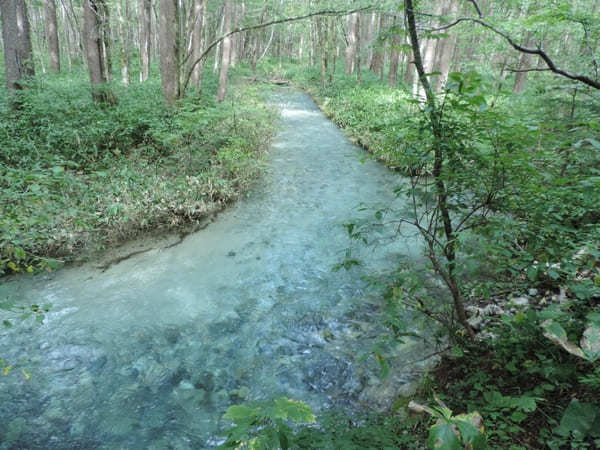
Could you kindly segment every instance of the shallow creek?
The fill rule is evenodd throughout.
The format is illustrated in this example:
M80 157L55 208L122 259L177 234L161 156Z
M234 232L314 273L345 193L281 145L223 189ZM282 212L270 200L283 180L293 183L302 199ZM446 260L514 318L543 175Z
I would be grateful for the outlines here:
M102 272L93 264L61 270L53 274L12 280L0 286L0 299L17 299L25 304L53 304L42 325L26 321L0 331L0 358L27 369L32 374L28 381L17 368L0 379L0 449L21 448L132 448L209 448L219 441L219 431L228 426L221 418L228 405L281 395L305 401L318 412L332 408L352 409L386 405L395 390L419 377L420 364L409 364L425 354L416 342L398 346L392 376L383 383L377 378L377 366L369 352L379 333L376 323L380 298L362 278L385 269L402 259L418 259L420 253L417 238L405 238L375 247L357 249L363 264L350 270L332 271L350 244L343 224L374 213L360 208L361 203L372 205L394 203L393 191L399 177L372 161L360 162L365 153L350 142L336 126L326 119L306 94L284 88L273 97L281 112L281 130L272 145L267 173L250 195L220 215L207 229L191 235L177 246L152 250L120 262Z

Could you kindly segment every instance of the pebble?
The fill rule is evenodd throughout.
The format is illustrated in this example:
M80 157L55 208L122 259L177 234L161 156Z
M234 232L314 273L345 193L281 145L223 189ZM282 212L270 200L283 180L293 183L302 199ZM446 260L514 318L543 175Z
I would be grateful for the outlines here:
M526 296L520 296L511 299L511 303L512 303L517 306L521 306L521 307L529 305L529 298Z

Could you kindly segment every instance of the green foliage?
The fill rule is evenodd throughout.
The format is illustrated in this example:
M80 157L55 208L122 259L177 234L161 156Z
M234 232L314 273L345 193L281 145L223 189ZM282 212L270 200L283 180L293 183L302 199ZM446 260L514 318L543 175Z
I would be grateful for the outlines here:
M503 317L490 331L495 335L494 339L465 345L460 355L448 358L436 372L436 376L448 383L442 398L455 410L480 411L486 422L489 445L493 448L508 448L519 441L540 449L545 445L555 449L572 439L578 429L571 426L576 422L562 417L573 417L569 405L574 397L585 399L590 409L597 408L600 403L600 390L597 381L598 373L593 366L577 364L578 357L569 354L557 346L539 344L544 341L543 330L540 324L547 316L530 310L526 313ZM588 448L594 437L590 435L580 436L576 448ZM559 422L564 426L558 428Z
M227 440L220 448L246 448L258 450L294 448L294 431L289 425L294 424L315 423L315 417L310 408L304 403L283 397L275 399L271 402L258 402L247 405L237 405L229 407L224 417L235 424L227 433Z
M261 169L260 159L273 130L274 114L268 110L256 89L239 85L240 93L230 95L231 101L217 105L211 100L195 97L186 98L177 110L166 108L162 102L159 85L154 81L114 89L120 100L114 107L99 106L91 100L86 78L81 74L45 78L23 94L23 103L20 109L11 111L5 103L0 103L0 136L4 136L0 166L0 274L53 269L62 261L71 259L84 248L110 245L150 229L170 229L200 220L243 193ZM206 89L211 97L214 80L206 76Z

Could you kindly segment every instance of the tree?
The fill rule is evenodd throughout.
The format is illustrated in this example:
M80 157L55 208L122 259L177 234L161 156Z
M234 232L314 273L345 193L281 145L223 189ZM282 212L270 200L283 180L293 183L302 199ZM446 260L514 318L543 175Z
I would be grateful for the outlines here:
M151 25L152 11L152 0L139 0L140 20L140 82L146 81L149 76L149 71L151 55L151 35L152 29Z
M176 100L180 98L181 89L179 72L180 62L180 58L179 9L177 0L160 0L160 15L159 32L160 36L159 40L160 48L160 69L162 89L164 98L167 104L174 105Z
M203 0L194 0L193 16L192 39L191 43L192 49L191 57L193 62L194 61L199 58L202 53L204 40L202 37L204 30L206 19L205 14L206 16L205 1ZM205 61L204 59L192 69L192 73L191 80L198 90L201 88L202 77Z
M352 74L356 68L355 66L356 60L357 49L358 35L358 13L353 13L348 16L347 21L348 28L346 52L345 69L346 74Z
M398 70L400 58L400 52L401 38L397 30L396 20L394 17L394 22L392 26L392 36L390 52L390 62L388 84L390 87L395 88L397 84L397 80Z
M44 3L45 28L48 45L48 49L50 61L50 71L56 73L60 72L60 56L59 45L58 30L56 9L55 0L45 0Z
M225 98L227 87L228 73L230 62L232 40L230 36L232 24L232 0L224 0L224 34L227 36L223 39L222 48L221 67L219 77L219 84L217 94L217 102L222 102Z
M412 0L404 0L406 21L414 58L414 62L419 78L420 83L425 94L426 110L429 120L429 124L434 139L432 144L433 158L433 167L432 174L434 181L436 203L434 215L440 218L444 240L441 244L436 235L438 231L434 228L432 233L416 224L428 247L428 256L437 273L442 277L452 296L454 309L460 323L471 337L475 336L473 330L468 322L461 292L456 273L457 236L451 216L451 210L448 200L448 194L446 186L446 175L444 171L445 156L444 149L444 134L442 129L441 112L427 75L421 55L415 18L415 12ZM439 254L440 250L445 261L440 260Z
M9 91L23 90L24 86L22 80L35 75L29 22L26 6L24 0L0 0L0 11L2 14L2 35L4 46L4 55L6 75L6 84Z
M129 2L126 0L124 6L117 2L117 9L119 22L120 50L122 84L130 85L130 49L129 51L130 43L130 30L129 26L130 18L130 9Z
M103 51L102 35L104 14L102 12L106 7L103 0L85 0L83 5L84 7L84 33L85 49L92 92L92 96L95 101L102 103L114 104L118 101L107 84L105 53Z

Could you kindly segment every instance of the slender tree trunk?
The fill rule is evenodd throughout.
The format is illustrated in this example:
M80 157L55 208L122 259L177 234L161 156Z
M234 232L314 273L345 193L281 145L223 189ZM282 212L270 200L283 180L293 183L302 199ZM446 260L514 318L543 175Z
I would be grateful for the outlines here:
M84 37L88 67L93 99L98 102L112 104L116 104L116 98L106 84L108 80L106 76L104 56L102 49L101 22L103 16L101 12L104 7L101 0L84 0Z
M321 64L320 65L321 82L322 88L325 88L327 81L328 58L327 53L327 33L326 26L323 25L324 18L318 16L315 20L316 27L316 31Z
M149 75L151 56L151 34L152 12L152 0L139 0L140 22L140 82L144 82L148 79Z
M441 72L437 79L436 90L440 91L447 81L453 56L455 52L456 42L456 34L452 34L438 42L437 49L436 71ZM450 0L447 10L443 12L453 17L457 16L459 6L458 2L454 0Z
M223 42L219 42L216 47L215 52L213 71L213 73L217 73L219 69L219 63L221 59L220 54L221 56ZM221 36L223 33L224 27L225 17L223 14L220 21L220 26L217 30L217 35Z
M4 54L7 88L11 91L19 90L24 88L22 81L25 77L35 76L29 20L28 21L27 10L24 0L0 0L0 11L2 15L2 34L4 49Z
M404 82L411 92L414 92L413 86L414 84L414 73L415 75L414 57L411 50L407 54L406 60L407 60L404 78ZM410 46L410 41L409 44Z
M329 26L327 44L327 52L329 59L328 65L329 73L329 83L333 84L334 80L336 64L337 54L335 47L336 35L335 22L335 18L328 18Z
M231 48L232 41L230 35L222 41L222 53L221 66L219 78L219 84L217 94L217 102L221 102L225 99L227 87L229 64L230 64ZM224 34L231 32L232 22L232 0L224 0Z
M160 18L159 27L160 63L161 83L164 98L167 104L173 106L180 95L180 88L179 65L180 61L179 22L178 0L160 0Z
M368 29L366 35L366 42L368 42L369 47L367 57L366 64L369 68L371 67L374 51L375 41L377 37L377 12L372 12L370 17Z
M396 29L396 19L394 19L393 28L393 35L391 44L390 55L390 61L389 76L388 83L391 88L395 88L397 86L398 66L399 68L400 52L401 38Z
M119 21L120 49L121 71L122 84L129 85L131 80L130 75L130 57L129 53L130 43L130 33L129 29L130 15L130 8L128 0L124 0L124 12L122 4L117 4L117 8Z
M355 29L356 42L355 63L355 68L357 76L357 81L359 84L362 82L361 61L361 51L360 28L360 15L356 12Z
M59 45L58 30L56 9L55 0L45 0L44 3L45 28L48 47L49 59L50 63L49 66L51 72L56 73L60 72L60 56Z
M474 331L468 322L464 305L456 277L456 237L453 230L448 201L448 195L442 171L444 166L443 133L439 109L436 101L434 92L429 82L421 56L416 28L415 13L412 0L404 0L406 20L413 52L415 66L422 86L425 93L428 114L431 128L434 138L433 146L434 158L433 176L435 184L438 210L441 217L446 242L443 249L443 254L446 260L446 265L441 264L434 250L436 243L432 238L427 239L430 252L430 259L436 270L443 278L451 292L453 299L454 308L460 323L472 339L474 335Z
M380 14L377 24L377 28L374 33L373 50L373 54L369 68L372 72L376 74L381 78L383 73L384 59L384 54L385 40L381 36L382 31L384 27L384 16Z
M527 72L517 72L515 77L515 81L513 89L513 93L517 94L521 93L525 90L527 79ZM518 68L523 69L530 68L533 57L529 54L525 53L521 53L519 60ZM526 46L531 47L533 43L533 33L528 31L526 39Z
M347 40L346 53L345 74L353 74L355 67L357 49L358 31L358 13L354 13L349 15L347 20L348 26L348 33Z
M192 33L192 61L196 61L202 53L203 49L203 37L202 39L206 19L205 4L205 0L194 0L194 11L193 13L195 18ZM204 57L194 68L191 79L195 87L199 90L201 90L202 76L206 59Z
M100 25L101 41L103 54L105 77L107 81L112 81L113 74L112 47L112 35L110 21L110 12L106 0L97 0L98 12L100 16Z
M76 52L73 42L73 38L72 36L70 22L67 15L66 7L63 6L60 10L62 19L64 34L63 34L66 47L67 51L65 52L69 71L72 72L73 60L72 54L73 56Z
M44 32L45 22L43 17L43 12L39 4L32 4L28 9L28 13L30 21L30 33L32 44L32 53L34 60L34 66L38 66L41 70L42 73L46 73L46 65L45 56L48 52L46 47L45 30Z
M230 60L229 61L230 67L235 67L237 62L238 54L238 47L239 43L240 33L235 33L231 38ZM237 22L238 9L239 9L237 5L232 5L232 23L231 27L233 28Z

